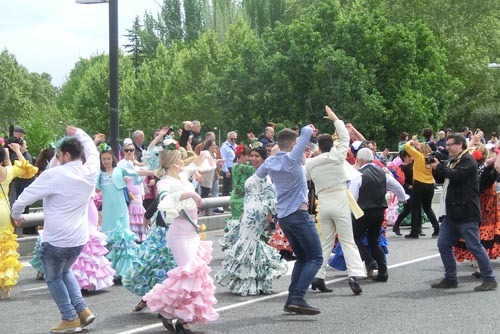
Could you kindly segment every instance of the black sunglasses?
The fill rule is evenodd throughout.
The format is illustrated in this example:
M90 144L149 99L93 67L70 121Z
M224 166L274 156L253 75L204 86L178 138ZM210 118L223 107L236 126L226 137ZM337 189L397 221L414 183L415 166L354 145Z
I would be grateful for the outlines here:
M134 149L124 149L124 152L133 152L136 150Z

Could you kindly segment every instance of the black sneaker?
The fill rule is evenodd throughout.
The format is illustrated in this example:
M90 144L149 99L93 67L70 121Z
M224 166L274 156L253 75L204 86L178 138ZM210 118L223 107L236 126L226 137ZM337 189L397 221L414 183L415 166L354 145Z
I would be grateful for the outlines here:
M222 210L217 208L212 211L214 213L220 214L224 213L224 210Z
M452 281L445 278L440 281L440 282L432 284L431 285L432 288L444 289L457 288L458 284L456 281Z
M497 287L497 281L485 280L482 284L474 288L474 291L488 291L495 290Z

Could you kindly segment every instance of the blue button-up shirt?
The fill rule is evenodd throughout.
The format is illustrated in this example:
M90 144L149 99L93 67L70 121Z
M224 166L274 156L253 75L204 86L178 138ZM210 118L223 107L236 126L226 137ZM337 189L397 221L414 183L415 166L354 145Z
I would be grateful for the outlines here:
M274 156L267 158L264 163L260 166L256 172L257 176L262 178L269 174L276 188L278 194L277 203L278 219L288 216L298 210L302 203L307 204L307 196L308 190L302 162L302 157L306 147L312 134L312 127L306 126L301 129L301 134L291 152L286 152L280 151Z
M235 150L236 146L235 144L231 145L228 141L225 141L220 149L220 152L221 158L225 160L221 168L222 172L226 173L229 169L230 168L232 168L235 157Z

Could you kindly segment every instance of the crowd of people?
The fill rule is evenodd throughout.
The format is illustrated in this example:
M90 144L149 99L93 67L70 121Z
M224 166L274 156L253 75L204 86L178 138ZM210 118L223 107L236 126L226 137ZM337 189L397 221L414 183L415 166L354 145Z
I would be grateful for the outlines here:
M51 328L51 333L78 332L96 319L82 295L82 290L102 290L119 283L140 298L132 313L148 308L159 315L165 328L172 333L191 333L190 324L203 324L217 320L215 290L217 284L240 296L273 294L273 281L285 275L294 258L293 268L284 312L307 315L319 314L321 310L305 301L308 289L331 292L325 281L329 264L347 270L349 288L357 295L362 294L361 279L370 278L377 282L388 282L386 234L389 210L400 207L400 213L393 222L393 232L400 236L402 223L409 215L411 231L404 238L415 239L423 237L422 224L424 217L431 222L445 271L444 277L431 288L454 288L458 286L456 261L472 261L477 268L472 274L483 281L475 291L488 291L498 288L490 260L500 256L500 220L495 186L500 172L500 155L496 154L499 144L495 133L487 143L481 130L454 133L449 129L439 131L436 141L430 128L423 131L423 142L417 135L401 134L398 157L391 159L387 148L378 154L376 141L368 140L350 123L345 124L330 107L325 106L325 119L333 122L335 134L321 133L312 125L279 131L275 140L275 123L266 124L261 135L247 134L248 144L239 144L237 131L229 131L224 142L218 147L213 131L202 137L200 121L185 121L178 132L166 127L156 130L152 141L146 145L144 131L138 130L123 142L118 153L107 145L103 133L92 138L81 129L68 126L65 137L43 149L35 162L27 152L23 129L19 126L0 152L0 178L2 189L0 196L0 298L8 298L21 270L14 226L22 226L27 208L36 201L43 200L44 222L31 263L38 272L37 279L44 279L61 315L62 323ZM230 211L221 245L225 253L221 268L213 277L209 276L213 244L201 237L204 228L197 216L209 213L200 209L202 198L219 196L219 180L222 184L222 196L230 196L230 207L214 208L213 213ZM442 184L441 206L436 215L431 206L436 184ZM30 180L10 200L9 186L15 178ZM392 194L390 204L386 199L387 190Z

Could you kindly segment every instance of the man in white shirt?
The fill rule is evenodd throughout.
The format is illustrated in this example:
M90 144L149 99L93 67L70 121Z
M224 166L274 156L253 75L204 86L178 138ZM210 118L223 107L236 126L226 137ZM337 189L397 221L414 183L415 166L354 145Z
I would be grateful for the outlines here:
M348 283L354 294L360 294L362 290L356 278L366 278L366 271L359 252L354 240L351 216L351 210L348 203L347 184L348 178L345 171L346 158L349 145L349 134L342 120L340 120L330 107L325 106L327 118L333 121L339 138L339 145L334 148L332 135L324 134L319 136L318 143L321 153L318 157L306 160L306 177L314 182L315 187L318 198L318 215L321 231L321 241L323 253L323 264L312 283L313 291L317 288L322 292L331 292L332 290L326 287L324 280L326 275L326 270L336 235L337 234L341 243L346 263L349 278Z
M221 168L223 179L222 196L229 196L232 189L232 169L233 163L235 159L235 153L237 137L237 133L233 131L229 131L227 135L227 139L222 145L220 149L220 154L222 159L224 159L224 162Z
M59 165L44 172L29 186L23 192L13 205L11 215L18 226L24 219L22 215L24 208L38 200L43 199L44 216L44 231L40 248L40 255L48 288L62 315L62 322L57 326L51 328L51 332L56 333L79 332L96 318L88 308L83 298L77 281L70 269L88 240L89 236L87 207L98 177L100 168L99 155L95 145L92 140L83 130L68 126L66 131L68 136L60 140L56 146L57 151L56 155ZM82 153L85 153L86 163L82 164Z

